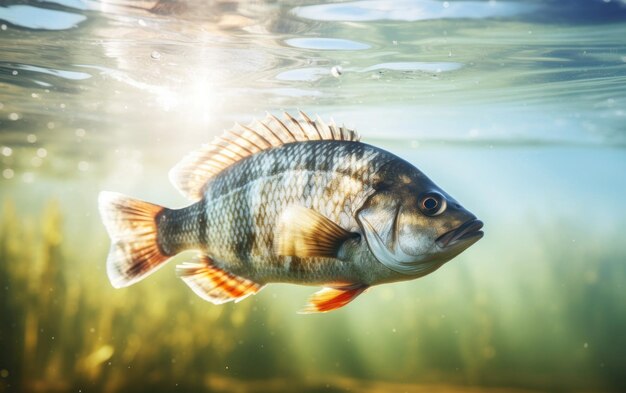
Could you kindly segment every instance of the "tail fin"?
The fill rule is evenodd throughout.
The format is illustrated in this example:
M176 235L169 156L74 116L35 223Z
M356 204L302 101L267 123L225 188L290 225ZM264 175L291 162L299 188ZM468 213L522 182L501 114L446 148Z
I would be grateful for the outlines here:
M155 219L158 214L165 209L164 207L130 198L121 194L112 192L101 192L99 196L99 208L102 220L111 239L112 243L107 260L107 273L113 287L119 288L128 286L139 281L162 266L169 256L163 254L157 243L157 227Z

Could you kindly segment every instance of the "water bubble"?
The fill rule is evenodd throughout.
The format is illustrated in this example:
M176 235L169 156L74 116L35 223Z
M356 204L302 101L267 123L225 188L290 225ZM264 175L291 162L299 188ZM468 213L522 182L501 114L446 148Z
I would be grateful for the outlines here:
M12 155L13 151L10 147L4 146L3 146L1 150L0 150L2 155L6 157L8 157Z
M3 109L4 105L4 104L0 102L0 110Z
M58 106L62 109L65 109L66 108L66 104L64 103L62 103Z
M0 24L0 28L2 31L6 31L7 30L7 26L6 24L2 24L1 26Z
M86 132L84 129L80 128L79 128L75 130L75 134L77 137L81 137L81 138L85 136Z
M146 22L144 20L140 19L137 22L140 26L145 27L147 26Z
M39 148L36 153L38 157L43 158L45 158L47 155L47 150L44 148Z
M27 142L31 143L35 143L37 140L37 136L33 134L29 134L26 139L27 139Z
M34 179L34 176L32 172L27 172L22 175L22 181L26 183L32 183Z
M10 179L14 177L14 172L12 169L8 168L3 170L2 174L5 179Z
M340 66L333 66L331 69L331 75L337 78L342 75L342 67Z
M586 341L583 346L585 349L588 348L588 344Z
M78 164L78 169L83 172L87 171L89 168L89 163L85 161L80 161Z
M11 113L10 113L8 117L10 120L15 121L19 119L20 117L18 113L13 112Z
M448 8L450 4L448 3L450 2L447 1L443 2L443 6L444 8Z
M18 71L17 70L13 70L12 73L13 77L14 76L18 75Z
M161 56L161 55L158 51L154 50L156 51L152 51L151 56L151 58L156 60L160 58Z
M47 124L47 128L50 129L54 129L55 127L55 126L54 122L48 122Z
M42 162L42 159L39 157L33 157L31 160L31 165L35 167L37 167L41 166Z
M31 93L31 97L34 98L40 98L40 95L36 93Z
M392 43L394 45L398 45L398 41L397 40L393 40Z
M0 377L5 378L7 378L9 375L9 371L5 369L1 369L3 370L0 370ZM4 26L6 25L1 25Z

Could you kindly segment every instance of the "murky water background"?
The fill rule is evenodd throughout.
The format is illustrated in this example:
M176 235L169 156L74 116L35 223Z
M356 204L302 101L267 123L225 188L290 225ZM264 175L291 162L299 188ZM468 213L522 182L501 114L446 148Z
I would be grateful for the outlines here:
M430 391L621 391L626 390L626 260L624 195L626 187L626 4L622 1L385 1L368 0L331 4L309 2L107 1L73 0L23 1L0 1L0 391L213 391L222 392L303 391L337 392ZM183 255L146 281L124 290L110 288L104 267L109 241L97 215L97 193L106 188L177 207L187 203L167 181L167 171L186 153L238 121L298 108L358 129L366 142L379 145L411 161L485 221L485 238L436 273L416 281L376 287L345 308L327 315L295 315L314 288L274 284L242 302L219 307L201 301L174 275L173 266L192 255Z

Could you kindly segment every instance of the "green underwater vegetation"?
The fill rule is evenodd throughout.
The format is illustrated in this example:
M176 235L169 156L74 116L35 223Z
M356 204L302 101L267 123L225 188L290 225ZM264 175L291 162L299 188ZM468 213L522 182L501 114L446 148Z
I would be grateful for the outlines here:
M308 391L312 392L457 391L523 392L528 391L617 391L623 383L626 311L622 296L626 266L616 258L624 254L623 243L611 250L591 243L583 253L562 246L572 239L565 230L543 230L554 235L533 251L534 261L519 260L518 280L506 288L508 294L470 273L467 267L435 273L436 279L377 287L344 310L316 316L304 316L293 313L312 288L276 285L240 303L215 306L201 300L181 285L168 268L130 289L115 290L107 283L103 268L107 239L81 249L67 247L63 212L58 201L48 201L40 216L19 216L13 203L6 198L2 209L0 239L0 371L0 391L38 392L197 391L232 392Z

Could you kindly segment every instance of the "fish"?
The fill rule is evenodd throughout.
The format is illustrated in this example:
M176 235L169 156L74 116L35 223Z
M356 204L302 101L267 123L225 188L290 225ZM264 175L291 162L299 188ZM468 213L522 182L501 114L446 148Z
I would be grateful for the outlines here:
M339 309L352 301L372 286L415 279L430 274L483 237L483 223L412 164L385 150L362 142L356 131L300 112L298 120L287 112L280 118L272 114L246 125L237 124L221 136L184 157L169 173L170 182L190 201L188 206L174 209L108 191L101 191L98 201L101 218L111 240L111 246L106 262L108 278L114 288L128 287L160 269L171 258L185 250L197 250L197 256L176 266L176 273L198 296L214 304L237 302L260 291L269 283L286 283L323 287L309 298L301 313L319 313Z

